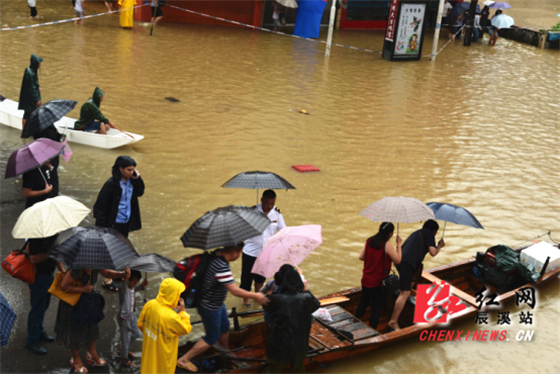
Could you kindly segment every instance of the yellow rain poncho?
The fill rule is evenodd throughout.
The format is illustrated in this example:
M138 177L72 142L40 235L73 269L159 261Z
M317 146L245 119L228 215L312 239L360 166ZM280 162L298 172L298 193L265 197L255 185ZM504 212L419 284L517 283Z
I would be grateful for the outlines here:
M118 0L118 4L121 10L120 13L120 27L133 27L134 15L134 9L132 9L136 4L136 0ZM126 9L130 7L131 9Z
M161 284L157 298L148 302L143 308L138 321L138 327L143 333L143 340L141 370L140 374L158 374L175 373L178 353L178 336L189 334L192 328L190 322L190 316L185 312L176 313L173 308L177 306L179 301L180 295L185 289L185 285L181 282L175 279L167 278Z

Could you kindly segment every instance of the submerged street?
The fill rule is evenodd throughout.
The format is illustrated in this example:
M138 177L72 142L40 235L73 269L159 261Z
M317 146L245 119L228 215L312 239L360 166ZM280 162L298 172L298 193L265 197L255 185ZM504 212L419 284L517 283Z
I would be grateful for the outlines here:
M101 110L117 127L146 137L132 146L106 150L71 143L72 159L59 165L60 193L74 197L91 209L116 157L129 154L137 162L147 189L141 199L142 229L129 235L139 253L157 252L177 261L200 251L184 248L179 238L198 217L219 206L255 204L255 190L219 188L223 183L242 171L263 170L280 174L296 187L295 191L277 190L276 202L288 226L322 224L323 244L301 264L310 289L316 297L360 286L362 263L357 259L366 239L376 233L379 226L357 214L365 207L387 196L403 196L467 207L485 227L485 231L447 223L444 248L436 258L426 257L425 269L470 258L499 243L513 247L551 230L552 239L560 242L560 104L558 96L560 53L501 38L495 47L488 47L488 36L468 48L459 41L452 43L432 62L425 58L417 62L388 62L375 54L333 47L330 58L324 58L324 45L238 28L160 22L149 37L149 24L136 22L132 30L120 29L116 14L87 20L83 26L70 23L0 33L0 95L17 102L23 74L32 52L44 58L39 74L43 100L66 99L79 101L68 117L79 118L79 109L98 86L106 93ZM424 342L416 339L319 370L325 373L462 373L475 370L480 373L559 372L560 281L556 280L539 292L532 326L519 325L517 314L524 308L510 304L504 308L515 317L507 328L509 341L491 342L462 341ZM70 369L67 349L51 342L46 356L37 356L25 349L29 287L0 271L0 290L18 314L8 345L0 350L1 373L67 373ZM21 178L2 180L0 187L0 256L22 246L10 233L26 202L21 193ZM510 0L516 23L529 27L550 27L560 9L555 1ZM100 325L99 352L108 360L116 349L119 337L114 318L118 307L118 295L105 292L107 317ZM381 50L384 33L369 31L335 31L335 43ZM9 154L25 143L17 130L0 125L0 173L4 173ZM0 4L3 28L27 23L27 6L23 0ZM50 20L72 18L69 2L42 2L42 15ZM499 330L494 313L487 328L469 321L455 328L462 330ZM163 275L149 275L148 300L156 297ZM52 334L58 299L52 298L44 326ZM514 338L518 330L536 330L532 341L517 342ZM399 235L404 238L422 226L418 223L399 225ZM102 2L85 2L89 14L106 11ZM320 172L298 173L291 165L313 164ZM229 295L225 305L245 311L240 299ZM201 324L180 341L195 340L204 333ZM111 361L109 368L94 368L90 372L125 372ZM240 261L232 263L232 273L238 283L242 267ZM423 54L430 53L432 31L426 33ZM193 321L200 320L195 309L187 309ZM95 224L91 213L83 223ZM442 32L441 47L447 40L447 32ZM136 301L141 309L143 293Z

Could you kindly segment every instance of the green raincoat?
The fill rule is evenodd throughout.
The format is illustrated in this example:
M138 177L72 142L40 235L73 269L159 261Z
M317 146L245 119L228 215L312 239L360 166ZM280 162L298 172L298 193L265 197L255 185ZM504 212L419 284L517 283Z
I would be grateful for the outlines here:
M82 106L80 112L80 117L75 123L74 128L78 129L92 122L96 121L100 121L106 124L110 121L102 113L99 108L101 104L101 97L105 94L100 88L96 87L93 94L93 97L88 99Z
M39 65L43 60L43 59L35 54L31 54L30 66L25 69L20 93L18 109L23 110L28 113L32 112L37 108L36 103L41 100L40 86L39 85L37 72Z

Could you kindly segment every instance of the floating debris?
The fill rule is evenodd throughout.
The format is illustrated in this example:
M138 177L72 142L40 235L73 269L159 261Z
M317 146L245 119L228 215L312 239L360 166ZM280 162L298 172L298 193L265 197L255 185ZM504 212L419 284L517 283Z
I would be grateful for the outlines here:
M172 97L166 97L165 99L171 102L179 102L181 101L177 99Z
M302 109L298 112L300 113L308 115L309 113L304 109Z

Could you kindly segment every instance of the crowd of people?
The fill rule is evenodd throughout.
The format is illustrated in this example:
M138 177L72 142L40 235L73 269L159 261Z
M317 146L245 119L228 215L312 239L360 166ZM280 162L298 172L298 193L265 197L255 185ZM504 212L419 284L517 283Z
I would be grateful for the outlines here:
M117 4L118 4L119 19L120 25L123 29L132 29L134 22L134 7L138 4L136 0L118 0ZM161 8L164 6L163 1L154 0L146 1L151 4L152 16L151 23L155 25L158 22L163 18L163 12ZM84 24L84 20L83 17L86 15L83 0L72 0L72 4L74 12L74 16L77 18L82 18L74 20L74 24ZM36 0L27 0L30 11L29 19L37 19L38 13L36 5ZM103 0L108 12L113 12L115 1Z
M499 29L491 24L491 19L504 13L501 9L497 9L494 15L490 17L490 8L486 4L481 10L477 10L474 19L472 27L472 42L477 42L479 38L482 39L484 33L488 33L489 37L488 45L495 46L498 36ZM444 6L442 24L447 24L449 27L449 39L455 40L458 36L459 38L469 32L470 27L466 27L470 18L469 11L466 10L457 15L452 15L453 6L446 0Z

